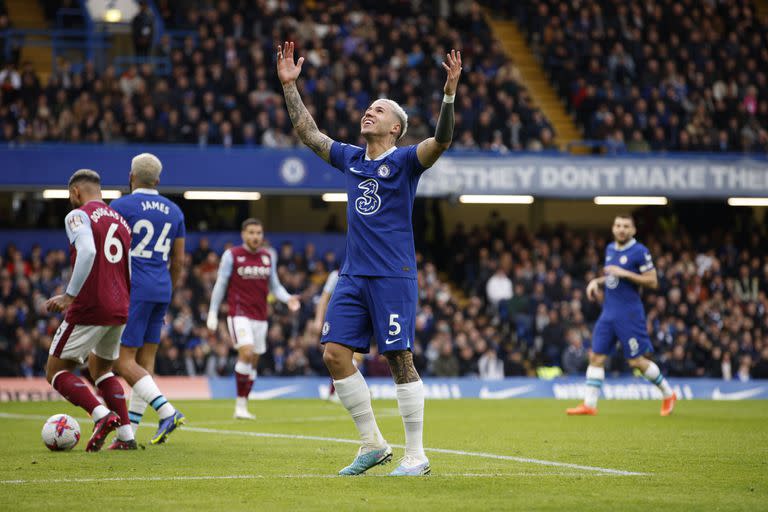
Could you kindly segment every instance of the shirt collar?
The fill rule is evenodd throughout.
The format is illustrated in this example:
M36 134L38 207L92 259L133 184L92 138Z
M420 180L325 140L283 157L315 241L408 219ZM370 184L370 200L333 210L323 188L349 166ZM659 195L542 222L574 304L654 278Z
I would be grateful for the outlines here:
M142 194L155 195L159 195L158 191L154 189L144 188L138 188L134 190L133 190L132 194Z
M398 147L394 146L393 147L383 153L375 159L371 159L368 155L367 151L367 147L366 146L365 160L368 161L378 161L383 159L394 152L397 148Z
M613 243L615 250L622 252L630 248L637 243L636 239L632 238L622 247L620 249L616 242L613 242Z

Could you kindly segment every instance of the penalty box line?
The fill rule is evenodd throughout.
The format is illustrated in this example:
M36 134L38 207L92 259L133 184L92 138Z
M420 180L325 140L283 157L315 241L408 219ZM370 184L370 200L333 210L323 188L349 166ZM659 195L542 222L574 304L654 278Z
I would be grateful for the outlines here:
M498 454L437 448L425 448L425 452L439 453L452 455L510 461L528 464L571 469L609 475L624 476L650 476L650 473L638 472L561 462ZM330 437L277 433L271 433L204 428L184 425L182 430L200 433L235 436L326 442L359 445L360 441L356 440ZM7 413L0 413L0 418L28 420L39 419L46 420L45 416ZM394 448L404 449L405 445L395 444L390 444ZM80 421L87 422L90 418L76 418ZM141 427L155 428L145 424Z

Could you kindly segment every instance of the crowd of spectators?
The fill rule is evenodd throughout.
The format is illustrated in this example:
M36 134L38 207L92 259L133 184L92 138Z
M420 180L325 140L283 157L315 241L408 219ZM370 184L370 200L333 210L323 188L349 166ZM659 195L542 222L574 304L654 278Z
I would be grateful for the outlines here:
M518 69L505 57L491 33L478 4L469 1L449 2L445 17L400 0L287 2L224 0L215 3L159 0L156 7L166 29L191 31L183 41L173 39L167 30L154 48L140 51L170 60L170 75L159 75L151 63L143 62L120 70L109 64L102 71L91 62L75 66L61 58L47 84L43 84L29 64L6 63L5 80L0 80L0 142L22 143L52 141L105 143L125 141L139 143L184 143L201 145L291 147L299 144L285 109L274 66L276 42L295 40L298 54L305 58L299 89L318 125L335 139L359 142L359 122L366 107L374 100L384 96L399 102L409 114L408 143L431 136L439 113L445 74L440 64L451 47L462 50L464 71L457 95L454 149L494 149L499 151L554 148L554 130L539 110L531 106L528 92L520 85Z
M419 305L415 326L414 361L422 376L479 376L490 380L510 376L534 376L544 368L579 377L586 368L592 328L600 312L600 305L585 298L585 283L601 271L607 234L543 228L535 234L521 227L511 228L496 215L486 225L467 229L458 224L446 241L449 260L440 267L418 255ZM670 378L703 376L724 379L768 378L768 259L764 239L756 234L743 239L732 233L714 233L695 238L680 228L656 227L643 233L642 239L654 256L660 288L642 292L656 359ZM42 376L48 348L62 318L44 312L45 299L62 291L69 276L69 260L62 250L43 254L39 248L24 256L9 245L0 265L0 375ZM204 325L220 256L203 241L187 255L182 284L175 292L163 331L157 366L158 374L224 376L232 374L236 355L223 320L227 312L224 304L217 332L209 332ZM302 308L293 315L280 303L272 303L267 352L260 361L260 375L327 375L319 342L319 327L313 323L315 305L329 270L339 267L334 253L318 254L311 244L299 251L290 244L279 247L278 274L286 289L301 296ZM361 367L370 376L388 376L388 365L373 347ZM609 360L608 371L613 374L630 373L619 351Z
M632 151L710 151L767 152L768 145L768 19L759 20L754 1L748 0L535 0L515 3L514 11L554 82L589 139L604 141L615 147L625 147Z

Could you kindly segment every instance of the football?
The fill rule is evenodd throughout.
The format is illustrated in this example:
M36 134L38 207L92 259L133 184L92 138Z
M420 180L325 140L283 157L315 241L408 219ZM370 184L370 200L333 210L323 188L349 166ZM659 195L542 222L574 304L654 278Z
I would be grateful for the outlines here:
M52 451L65 451L70 450L76 446L80 440L81 432L78 422L72 417L66 414L56 414L47 419L44 425L41 433L44 444Z

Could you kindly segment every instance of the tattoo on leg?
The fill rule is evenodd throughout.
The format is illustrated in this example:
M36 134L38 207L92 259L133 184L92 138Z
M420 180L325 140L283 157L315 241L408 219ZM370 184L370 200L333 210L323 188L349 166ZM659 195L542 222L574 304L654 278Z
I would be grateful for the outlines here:
M413 362L413 356L410 351L405 350L401 351L390 352L385 354L387 358L394 380L396 384L403 384L418 381L420 378Z

